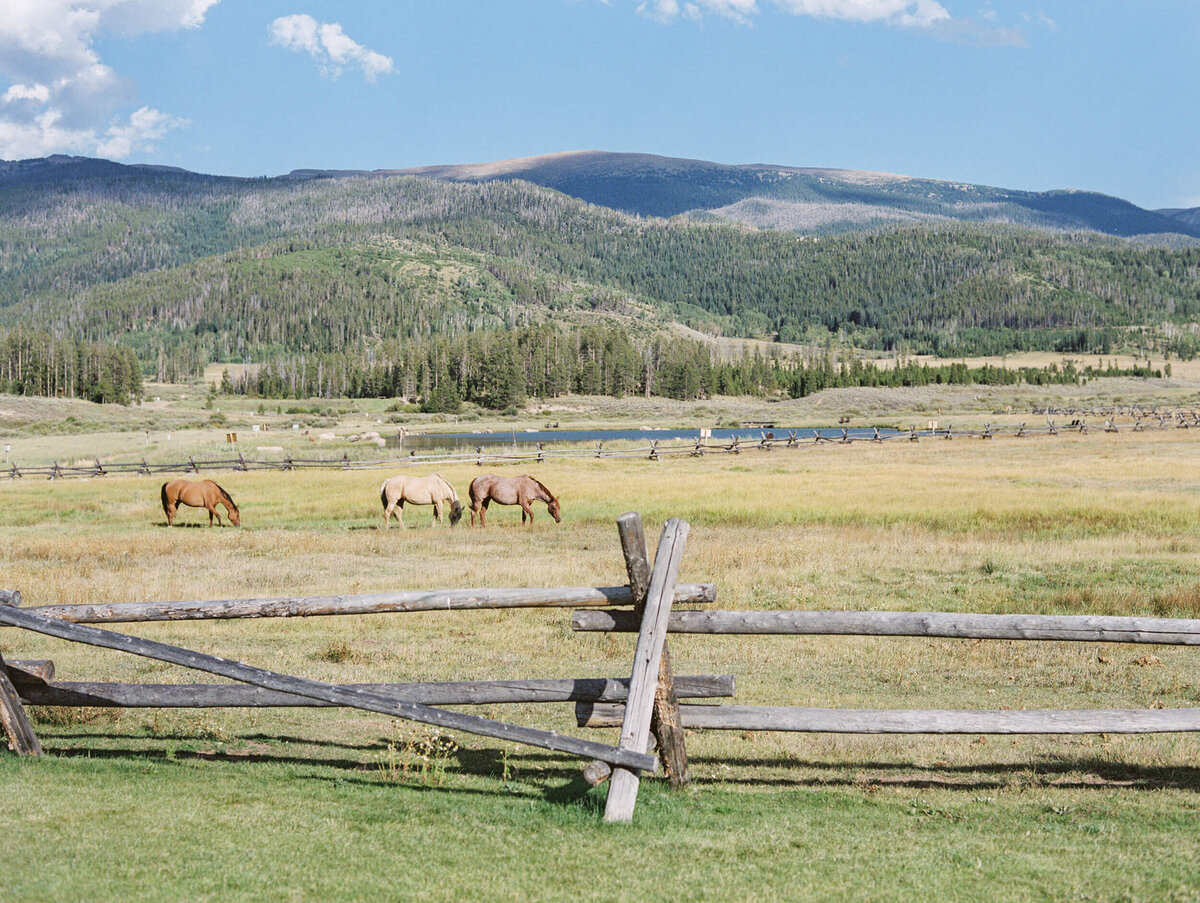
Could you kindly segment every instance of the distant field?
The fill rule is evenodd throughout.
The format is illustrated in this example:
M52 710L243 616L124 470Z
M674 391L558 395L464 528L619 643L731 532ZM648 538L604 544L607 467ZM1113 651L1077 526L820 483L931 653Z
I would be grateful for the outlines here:
M878 737L691 732L695 785L679 794L647 779L632 828L599 823L604 789L587 789L575 759L464 735L435 752L430 731L347 710L108 711L35 711L47 757L36 762L0 755L0 812L10 852L0 879L2 900L496 899L500 900L983 899L1195 900L1200 893L1200 737L1185 735L1052 738ZM546 462L535 472L563 498L564 524L556 527L539 505L536 525L524 531L514 509L494 509L487 531L430 527L428 509L407 510L408 530L380 530L379 472L228 473L217 476L242 506L244 528L201 529L202 512L167 530L152 478L0 482L0 585L23 590L26 604L241 597L463 586L617 584L624 577L613 519L625 510L643 511L652 543L664 518L680 515L693 525L680 579L717 583L721 608L857 608L1200 616L1200 480L1195 429L1151 433L841 446L687 460ZM1195 650L1163 647L851 638L671 638L678 672L736 674L740 703L870 707L1050 708L1200 706ZM632 638L571 634L566 612L470 612L327 619L139 625L129 631L302 676L338 681L624 675L632 662ZM180 669L0 630L5 658L53 657L62 679L193 680ZM478 713L577 734L569 706L491 706ZM443 469L461 493L478 468L460 465Z

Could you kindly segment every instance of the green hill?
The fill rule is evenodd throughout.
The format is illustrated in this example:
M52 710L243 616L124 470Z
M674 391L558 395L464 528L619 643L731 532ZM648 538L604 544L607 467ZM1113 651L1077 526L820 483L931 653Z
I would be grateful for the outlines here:
M818 238L724 223L635 217L520 181L455 182L408 176L246 180L72 158L0 165L0 328L48 331L63 339L121 344L134 350L148 372L163 378L211 360L261 361L301 353L373 354L384 345L550 323L583 324L599 316L633 336L646 335L676 320L711 334L765 336L810 343L828 337L865 347L958 355L1024 349L1104 350L1143 330L1179 353L1194 353L1200 309L1200 249L1155 247L1104 236L943 221L923 222Z

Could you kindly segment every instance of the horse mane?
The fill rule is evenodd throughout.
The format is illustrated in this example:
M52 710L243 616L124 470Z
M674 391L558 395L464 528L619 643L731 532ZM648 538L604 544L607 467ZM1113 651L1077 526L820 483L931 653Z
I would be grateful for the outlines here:
M554 494L539 480L534 477L527 475L530 480L544 492L549 500L555 499Z
M459 500L457 493L452 484L451 484L440 474L434 474L449 490L453 501L458 502Z
M237 506L232 497L226 490L214 481L210 480L213 484L223 496L226 501L237 511Z

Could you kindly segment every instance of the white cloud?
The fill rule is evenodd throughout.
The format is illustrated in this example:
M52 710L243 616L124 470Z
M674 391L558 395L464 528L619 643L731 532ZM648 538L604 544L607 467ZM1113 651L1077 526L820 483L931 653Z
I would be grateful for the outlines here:
M867 22L884 22L891 24L919 27L926 27L938 21L951 18L947 10L934 0L776 0L777 5L793 14Z
M296 14L277 18L268 27L270 42L290 50L309 53L316 62L323 75L336 78L346 66L357 65L367 80L373 82L381 75L391 74L394 70L394 59L369 49L347 36L339 23L320 23L308 14Z
M154 142L162 138L168 130L186 125L186 121L143 106L130 115L128 122L123 125L113 124L106 130L106 139L96 147L101 156L120 159L127 156L135 150L143 150L152 146Z
M761 0L765 4L771 5L791 15L879 24L924 29L944 39L983 44L1024 45L1024 37L1016 30L996 27L992 22L995 16L985 14L982 20L954 17L938 0ZM636 9L639 13L665 23L682 18L698 19L707 14L719 15L741 23L748 23L762 11L758 0L643 0Z
M0 75L11 83L0 99L0 159L39 156L56 152L95 153L121 158L147 145L184 121L144 106L122 123L112 118L117 109L135 100L137 87L102 62L92 43L98 34L129 36L199 26L208 10L220 0L3 0L3 13L0 17Z

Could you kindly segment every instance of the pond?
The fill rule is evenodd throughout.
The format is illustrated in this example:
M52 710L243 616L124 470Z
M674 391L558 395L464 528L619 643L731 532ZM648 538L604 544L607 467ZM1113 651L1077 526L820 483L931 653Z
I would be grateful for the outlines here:
M515 446L535 447L539 443L585 443L593 445L597 442L622 441L681 441L693 443L702 435L700 428L684 429L593 429L581 430L559 429L522 429L486 432L437 432L405 433L402 441L398 434L387 438L388 446L410 449L473 450L478 447ZM757 442L763 438L787 439L792 432L798 440L811 440L818 437L841 439L843 427L773 427L711 428L709 440L715 443L727 442L736 437L742 442ZM847 427L848 436L858 439L870 439L876 433L873 427ZM899 433L897 429L880 427L879 434L885 437Z

